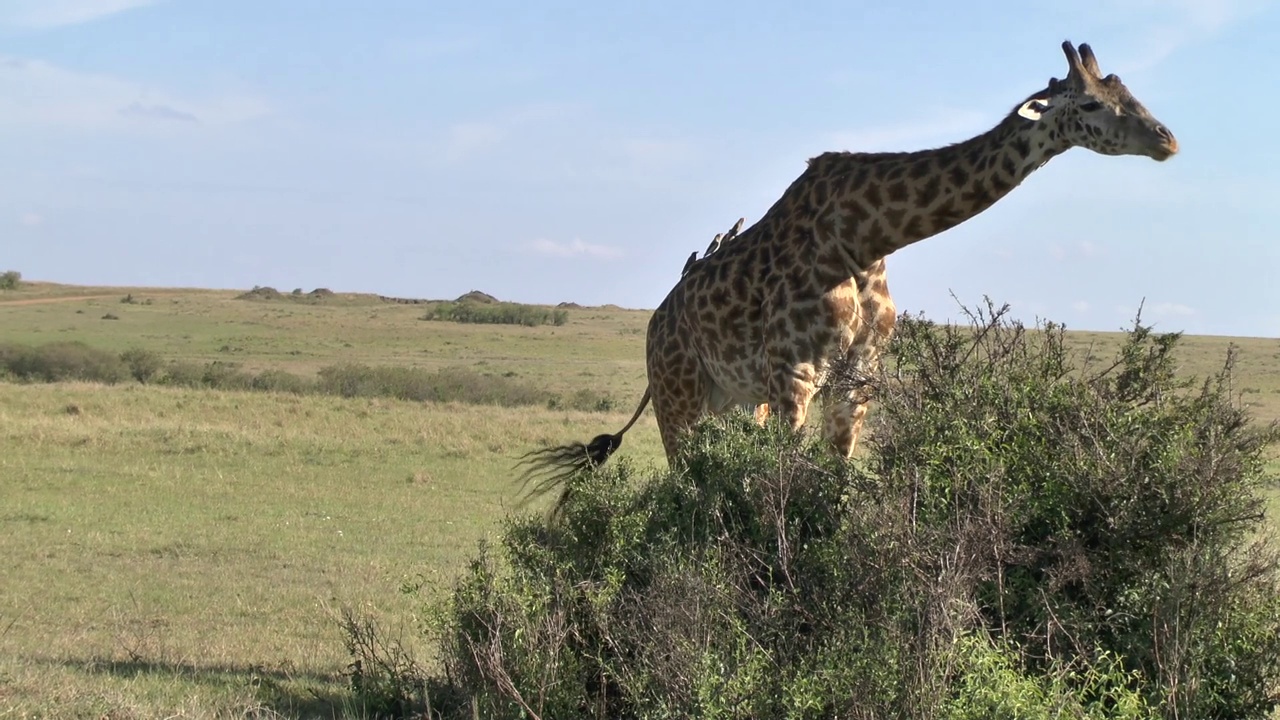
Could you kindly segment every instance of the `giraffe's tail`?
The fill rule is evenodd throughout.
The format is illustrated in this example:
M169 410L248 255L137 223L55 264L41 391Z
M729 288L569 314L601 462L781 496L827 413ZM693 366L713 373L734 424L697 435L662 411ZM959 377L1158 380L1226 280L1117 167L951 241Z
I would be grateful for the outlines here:
M552 491L577 474L600 466L621 446L623 436L638 420L651 398L651 392L647 388L634 414L622 429L616 433L599 435L586 444L578 442L531 451L522 456L518 465L526 466L522 479L522 491L526 491L522 504ZM557 514L569 498L569 488L565 487L553 510L553 514Z

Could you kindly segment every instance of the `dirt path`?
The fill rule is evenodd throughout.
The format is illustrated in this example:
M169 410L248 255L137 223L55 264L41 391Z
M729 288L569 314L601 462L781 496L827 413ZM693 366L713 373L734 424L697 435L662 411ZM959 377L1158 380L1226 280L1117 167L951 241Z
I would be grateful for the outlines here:
M123 289L118 292L106 294L92 294L27 298L12 300L0 300L0 307L7 306L23 306L69 302L81 300L95 300L120 298L133 293L139 301L181 295L189 291L169 291L153 292L145 291L141 293L132 292L128 289Z
M96 295L62 296L29 298L16 300L0 300L0 306L21 306L67 302L81 300L88 300L107 299L117 297L121 297L117 294Z

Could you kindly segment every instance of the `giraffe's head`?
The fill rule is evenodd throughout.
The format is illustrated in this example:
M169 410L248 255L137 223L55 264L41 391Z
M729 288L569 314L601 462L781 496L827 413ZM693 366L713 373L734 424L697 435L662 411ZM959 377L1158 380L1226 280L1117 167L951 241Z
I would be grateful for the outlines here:
M1022 119L1040 124L1051 141L1069 147L1080 146L1105 155L1144 155L1163 162L1177 152L1178 144L1172 133L1146 110L1114 74L1103 76L1091 48L1086 44L1079 45L1079 51L1068 41L1062 46L1070 68L1064 81L1052 77L1046 89L1025 101L1016 111Z

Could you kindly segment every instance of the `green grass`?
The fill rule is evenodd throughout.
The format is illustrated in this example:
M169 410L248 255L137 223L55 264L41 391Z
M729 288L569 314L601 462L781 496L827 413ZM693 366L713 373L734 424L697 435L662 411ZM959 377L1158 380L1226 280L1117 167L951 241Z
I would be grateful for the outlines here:
M0 386L0 442L13 450L0 457L0 555L7 563L0 604L0 713L148 717L173 712L233 716L262 703L281 713L341 709L343 651L333 612L348 604L395 624L409 610L396 591L403 580L420 574L442 584L517 500L510 459L529 447L622 424L625 414L498 410L473 406L426 407L412 403L159 388L63 384ZM657 459L656 432L640 432L632 452Z
M239 362L250 371L278 368L305 375L339 362L443 368L462 365L532 383L566 395L586 385L619 400L616 412L603 413L504 408L122 385L0 383L0 652L0 717L245 717L360 717L346 699L341 672L347 662L335 616L339 607L353 606L412 638L408 602L397 591L403 581L421 575L442 589L518 499L512 460L529 449L618 429L643 392L645 311L598 308L570 309L566 326L521 327L421 321L423 306L385 303L372 296L340 294L317 302L235 300L238 291L71 287L37 283L0 293L0 338L29 345L69 339L116 351L140 346L171 360ZM1233 339L1240 347L1238 389L1262 419L1280 418L1280 340ZM1188 338L1182 346L1186 372L1203 375L1221 366L1227 338ZM620 452L642 463L662 461L652 416L645 417ZM1074 334L1071 341L1106 359L1119 334Z

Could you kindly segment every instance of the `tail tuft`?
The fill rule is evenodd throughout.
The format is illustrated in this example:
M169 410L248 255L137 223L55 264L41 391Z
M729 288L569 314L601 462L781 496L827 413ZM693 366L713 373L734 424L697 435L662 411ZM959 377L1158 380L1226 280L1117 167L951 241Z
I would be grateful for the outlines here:
M603 434L597 436L587 444L575 443L532 451L522 456L518 465L528 466L523 475L522 491L527 490L531 481L534 485L521 501L522 505L563 485L563 489L552 512L553 517L558 516L570 497L572 486L566 484L569 479L582 472L594 469L604 463L621 445L623 436L636 422L651 399L651 391L647 388L631 419L616 434Z
M554 490L576 474L593 469L603 464L621 445L623 433L599 435L586 444L579 442L532 451L523 455L519 464L528 466L523 475L523 490L533 483L522 502L527 502ZM563 493L557 504L557 509L565 503L566 497Z

